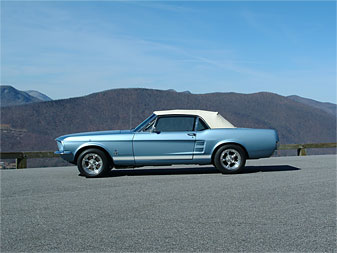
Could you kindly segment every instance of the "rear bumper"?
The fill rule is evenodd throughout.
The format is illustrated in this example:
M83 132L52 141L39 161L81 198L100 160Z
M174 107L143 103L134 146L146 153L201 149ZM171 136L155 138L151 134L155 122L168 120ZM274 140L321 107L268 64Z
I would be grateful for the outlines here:
M72 152L70 151L55 151L54 153L61 156L61 158L67 161L72 163L73 161L74 163L74 156Z

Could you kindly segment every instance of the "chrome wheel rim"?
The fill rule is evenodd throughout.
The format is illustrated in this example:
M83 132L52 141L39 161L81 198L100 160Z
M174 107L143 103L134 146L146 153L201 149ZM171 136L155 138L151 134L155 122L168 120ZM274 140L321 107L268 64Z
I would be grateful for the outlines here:
M225 149L221 154L220 159L222 166L228 170L234 170L238 169L241 164L241 160L242 160L240 153L237 150L233 149Z
M103 161L101 157L98 154L94 153L89 153L85 155L82 160L82 167L86 173L92 175L96 175L100 173L102 171L103 167Z

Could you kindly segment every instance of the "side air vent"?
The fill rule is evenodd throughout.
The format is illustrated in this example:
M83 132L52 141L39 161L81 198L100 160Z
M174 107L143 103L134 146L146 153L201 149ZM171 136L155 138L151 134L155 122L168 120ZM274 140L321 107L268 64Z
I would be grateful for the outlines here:
M205 141L196 141L195 145L195 149L194 151L198 153L203 153L204 151L205 145Z

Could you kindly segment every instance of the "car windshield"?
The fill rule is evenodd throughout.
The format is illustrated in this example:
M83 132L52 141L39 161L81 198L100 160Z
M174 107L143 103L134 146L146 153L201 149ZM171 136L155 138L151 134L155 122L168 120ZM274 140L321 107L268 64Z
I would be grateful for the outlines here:
M133 131L137 132L144 128L149 122L153 120L156 116L157 115L153 114L150 116L137 126Z

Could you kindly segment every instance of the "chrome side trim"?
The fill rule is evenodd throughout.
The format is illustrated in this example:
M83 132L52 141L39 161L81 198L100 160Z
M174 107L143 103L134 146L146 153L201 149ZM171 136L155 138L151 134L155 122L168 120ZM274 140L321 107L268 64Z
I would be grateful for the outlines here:
M183 155L175 156L171 155L173 156L137 156L136 155L135 160L172 160L188 160L188 159L192 160L192 155Z
M211 155L195 155L194 154L193 159L210 159L211 157Z
M136 160L177 160L191 160L191 155L182 155L176 156L177 155L173 156L135 156L137 157L129 156L115 156L114 155L113 160L118 161L131 161L135 159ZM210 159L211 157L211 155L195 155L194 154L193 159Z
M114 155L113 160L118 161L130 161L134 160L134 157L132 156L115 156Z

